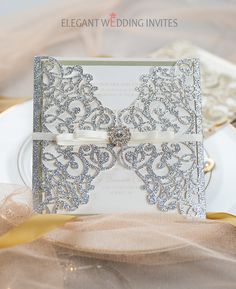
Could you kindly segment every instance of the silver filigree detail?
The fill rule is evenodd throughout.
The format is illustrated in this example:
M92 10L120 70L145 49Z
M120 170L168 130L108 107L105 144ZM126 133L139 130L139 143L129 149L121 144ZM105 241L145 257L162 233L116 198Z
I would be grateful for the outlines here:
M149 74L141 76L140 84L137 90L138 96L131 106L118 111L117 116L111 109L104 107L94 94L97 89L92 83L92 76L84 72L81 66L76 65L70 66L60 64L56 59L49 57L36 57L35 62L34 126L34 131L56 133L73 132L77 129L92 130L105 130L114 132L114 136L110 136L112 143L105 146L83 145L79 149L73 146L57 146L53 143L45 141L34 141L33 180L34 206L38 212L55 213L59 211L67 211L72 212L82 205L88 203L90 191L94 190L93 181L100 172L112 168L118 161L124 166L134 171L143 183L143 188L147 194L147 200L151 205L155 205L161 210L165 211L177 209L183 214L194 215L202 217L205 213L205 205L203 163L203 150L201 142L189 142L170 144L164 143L160 145L143 144L136 146L129 146L130 131L166 131L171 130L177 133L202 133L199 63L197 59L188 59L180 60L174 66L153 67ZM126 127L126 135L122 141L115 136L119 127Z
M236 85L235 68L228 69L229 65L225 60L218 58L206 51L188 42L182 41L177 41L158 50L151 55L153 58L160 59L175 59L191 57L197 57L201 58L201 87L203 103L203 110L202 114L203 120L203 131L205 136L207 136L216 130L216 129L227 121L233 121L236 117Z

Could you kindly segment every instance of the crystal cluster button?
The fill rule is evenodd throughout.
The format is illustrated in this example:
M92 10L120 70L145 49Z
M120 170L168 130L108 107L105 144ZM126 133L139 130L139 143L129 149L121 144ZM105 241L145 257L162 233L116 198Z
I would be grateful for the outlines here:
M119 125L120 126L116 126L112 127L108 130L108 134L109 142L117 146L122 146L127 145L131 138L131 135L130 131L128 127Z

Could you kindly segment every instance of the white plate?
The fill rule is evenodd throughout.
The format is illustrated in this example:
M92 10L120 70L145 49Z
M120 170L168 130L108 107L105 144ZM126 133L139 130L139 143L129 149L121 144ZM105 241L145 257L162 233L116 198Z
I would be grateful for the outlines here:
M0 183L5 183L24 184L31 187L32 163L32 144L31 137L33 116L32 115L32 101L28 101L23 104L17 105L1 114L0 115L0 132L1 136L0 147ZM236 132L235 137L230 134L230 130L227 126L205 141L205 146L210 157L214 157L215 161L217 159L216 169L212 172L211 180L206 190L207 198L207 211L225 211L231 213L236 214L236 200L235 195L232 190L232 186L234 178L232 172L234 171L232 166L234 165L233 159L236 159L232 154L234 152L233 148L236 143ZM228 146L226 150L222 149L222 139L224 139L224 146ZM221 160L224 153L226 153L225 158L226 162L222 163ZM220 151L221 157L219 157L218 151Z
M17 159L18 153L22 145L27 137L29 137L32 131L32 101L29 101L22 104L15 106L0 114L0 174L0 183L24 184L20 176L17 165ZM30 162L29 164L29 170L31 169Z

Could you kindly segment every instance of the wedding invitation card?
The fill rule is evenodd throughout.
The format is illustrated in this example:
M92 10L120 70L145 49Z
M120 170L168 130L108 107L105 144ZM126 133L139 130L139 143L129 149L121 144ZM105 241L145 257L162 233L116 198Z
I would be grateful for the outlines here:
M176 61L159 61L151 59L102 59L93 58L69 59L40 56L35 58L34 97L33 169L33 197L35 210L40 213L88 214L124 212L173 212L191 216L205 217L205 212L201 102L199 60L195 59L184 59Z

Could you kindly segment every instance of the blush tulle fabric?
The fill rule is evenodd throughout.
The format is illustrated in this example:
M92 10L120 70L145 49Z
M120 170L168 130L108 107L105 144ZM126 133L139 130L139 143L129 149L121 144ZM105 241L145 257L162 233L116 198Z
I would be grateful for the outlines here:
M236 280L235 270L236 266L236 244L235 240L236 234L235 227L217 221L190 219L174 214L158 213L154 214L123 214L88 216L78 217L75 221L67 223L64 227L56 229L34 242L0 250L0 289L36 289L40 288L60 289L64 288L75 289L108 289L118 288L151 289L162 288L167 289L196 288L206 289L215 288L220 289L235 288ZM9 185L0 185L0 196L3 196L0 208L0 235L30 217L33 213L31 207L31 190L24 187Z

